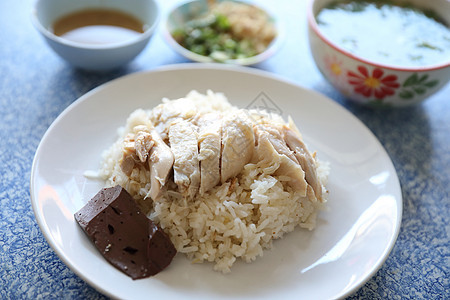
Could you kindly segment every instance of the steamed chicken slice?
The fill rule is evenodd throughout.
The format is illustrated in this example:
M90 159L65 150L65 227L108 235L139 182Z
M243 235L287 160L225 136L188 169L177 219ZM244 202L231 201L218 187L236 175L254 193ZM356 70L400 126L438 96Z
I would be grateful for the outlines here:
M151 134L148 132L143 128L143 130L139 130L139 128L135 136L135 150L138 157L141 162L146 162L149 154L151 150L155 143L155 141Z
M135 164L139 162L139 159L136 153L135 144L135 135L131 133L125 136L122 146L122 157L120 161L120 167L122 171L125 175L130 176L135 165Z
M170 126L174 122L181 119L184 120L190 120L196 116L197 110L194 102L186 98L181 98L179 99L170 101L161 104L156 107L151 111L150 115L150 119L154 124L156 129L160 134L163 139L167 141Z
M161 189L165 184L174 164L174 156L170 148L162 139L158 132L154 128L150 133L154 144L149 153L148 163L150 170L151 183L151 187L147 195L149 197L153 200L158 200L161 194Z
M161 189L165 184L172 167L174 160L173 154L168 146L163 141L151 122L147 120L146 115L141 115L144 124L135 125L125 137L123 144L123 154L120 166L123 172L129 177L136 164L148 164L150 172L150 182L151 186L149 191L146 196L154 200L158 199L161 193ZM138 113L144 113L143 111Z
M278 168L274 173L274 175L281 175L290 177L290 181L288 183L292 188L306 196L308 183L305 180L305 174L295 157L284 141L279 131L273 127L258 125L255 128L255 137L257 142L257 146L255 152L255 157L257 161L263 164L271 165L275 163L279 164Z
M136 163L146 163L149 153L153 146L154 142L149 131L151 126L144 125L140 125L136 125L133 129L132 127L132 132L128 133L125 137L122 146L122 151L121 168L124 173L129 177Z
M180 119L173 122L169 128L168 135L171 149L175 159L173 167L174 171L174 181L178 186L179 190L183 195L185 197L191 199L195 196L198 191L200 183L200 174L198 156L198 137L197 128L192 123L185 120Z
M300 165L305 172L305 178L308 185L308 196L314 196L317 200L322 201L322 186L317 176L316 168L316 164L315 160L310 153L302 140L300 133L290 118L289 122L289 126L284 126L282 134L289 148L292 150Z
M220 181L220 162L221 146L222 116L216 113L207 113L200 117L197 122L199 129L198 141L199 151L198 159L200 163L200 194L203 194L217 185Z
M241 172L243 168L251 159L253 155L255 145L254 140L253 125L251 120L244 111L238 111L228 116L224 117L222 124L222 146L221 169L221 182L224 183L230 178L237 176Z
M127 125L123 130L128 134L126 134L122 143L122 156L120 163L121 170L128 176L130 176L135 165L136 164L145 162L150 151L153 146L153 142L149 132L154 129L154 127L151 121L149 121L147 113L143 109L138 109L130 115L127 121Z

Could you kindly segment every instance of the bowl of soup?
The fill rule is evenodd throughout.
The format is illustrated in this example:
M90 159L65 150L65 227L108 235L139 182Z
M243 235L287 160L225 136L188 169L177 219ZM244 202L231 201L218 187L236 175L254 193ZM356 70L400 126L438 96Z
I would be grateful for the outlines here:
M193 61L211 63L224 63L240 65L254 65L267 59L275 53L281 44L281 29L280 22L265 9L256 4L234 0L191 0L177 5L170 10L163 28L163 35L168 44L179 54Z
M422 102L449 82L450 78L450 2L446 0L423 1L416 0L311 0L308 9L308 33L311 52L319 70L328 81L347 98L359 104L377 107L405 107Z
M155 0L112 0L108 1L96 0L37 0L32 15L32 20L35 27L52 49L62 58L77 68L93 71L105 71L115 69L132 61L146 46L153 35L159 19L159 8Z

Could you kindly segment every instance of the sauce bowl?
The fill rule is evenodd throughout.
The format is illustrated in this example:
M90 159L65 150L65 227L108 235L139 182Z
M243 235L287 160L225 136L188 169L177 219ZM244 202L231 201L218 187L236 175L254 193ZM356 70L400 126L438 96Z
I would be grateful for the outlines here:
M38 0L35 4L34 10L32 16L32 21L35 27L52 49L62 58L74 66L82 69L94 71L105 71L117 68L133 60L146 46L153 35L159 19L159 8L155 0L127 0L129 1L115 0L106 1L98 0ZM69 14L89 9L102 9L115 10L129 15L135 18L144 24L144 32L134 37L120 42L99 44L89 43L75 42L56 35L52 32L52 27L57 20Z
M210 63L219 62L208 56L201 55L191 51L179 44L175 39L172 34L173 31L184 27L187 22L205 15L209 10L209 0L191 0L177 5L170 10L163 28L163 35L167 43L179 54L192 61L206 63ZM281 22L278 20L265 9L258 4L243 1L229 0L225 1L231 2L242 3L252 5L257 7L266 13L274 26L277 34L264 51L256 55L248 57L235 59L227 59L220 62L230 64L247 66L256 64L266 60L274 54L275 54L281 45L283 38L283 32ZM224 0L216 0L217 3L223 2Z
M321 30L316 19L317 14L322 9L337 0L310 0L308 11L308 31L310 48L317 67L326 79L347 98L359 104L375 107L404 107L419 103L423 101L446 85L450 79L450 56L437 64L414 67L408 66L402 67L368 60L362 56L358 56L348 51L330 40ZM429 9L437 13L446 23L450 25L450 2L446 0L423 1L419 0L411 0L407 2L419 9ZM383 23L379 26L388 26ZM398 0L399 3L405 2Z

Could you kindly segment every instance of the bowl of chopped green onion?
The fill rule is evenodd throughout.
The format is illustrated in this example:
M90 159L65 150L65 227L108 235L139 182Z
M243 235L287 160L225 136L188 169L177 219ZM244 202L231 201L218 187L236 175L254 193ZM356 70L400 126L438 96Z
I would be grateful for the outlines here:
M250 3L232 0L194 0L179 5L169 12L164 30L164 36L166 40L173 49L183 56L193 61L200 62L212 62L242 65L253 65L265 60L275 53L281 42L279 26L273 17L260 7Z

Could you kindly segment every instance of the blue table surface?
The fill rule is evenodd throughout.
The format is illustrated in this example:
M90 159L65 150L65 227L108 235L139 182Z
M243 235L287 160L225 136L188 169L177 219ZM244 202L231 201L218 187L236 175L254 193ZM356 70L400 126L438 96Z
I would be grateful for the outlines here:
M41 232L34 216L30 202L30 170L37 146L49 126L62 111L76 99L90 90L110 80L133 72L151 70L162 65L188 62L168 47L162 37L160 26L146 49L131 64L112 72L101 74L84 72L73 68L53 53L31 24L30 17L34 1L1 0L0 5L0 203L0 298L5 299L77 299L81 298L98 299L105 298L66 267L50 247ZM411 108L392 110L373 110L354 105L343 98L321 75L313 62L307 41L306 8L307 1L302 0L277 2L265 0L265 4L280 18L284 20L287 30L287 37L280 51L273 57L255 67L280 75L306 87L324 94L344 107L362 121L376 136L386 149L396 168L402 188L403 200L403 216L401 229L396 243L385 263L375 275L350 298L371 298L381 299L420 298L439 299L450 298L449 272L450 260L450 198L450 83L422 104ZM163 14L173 5L173 1L160 1Z

